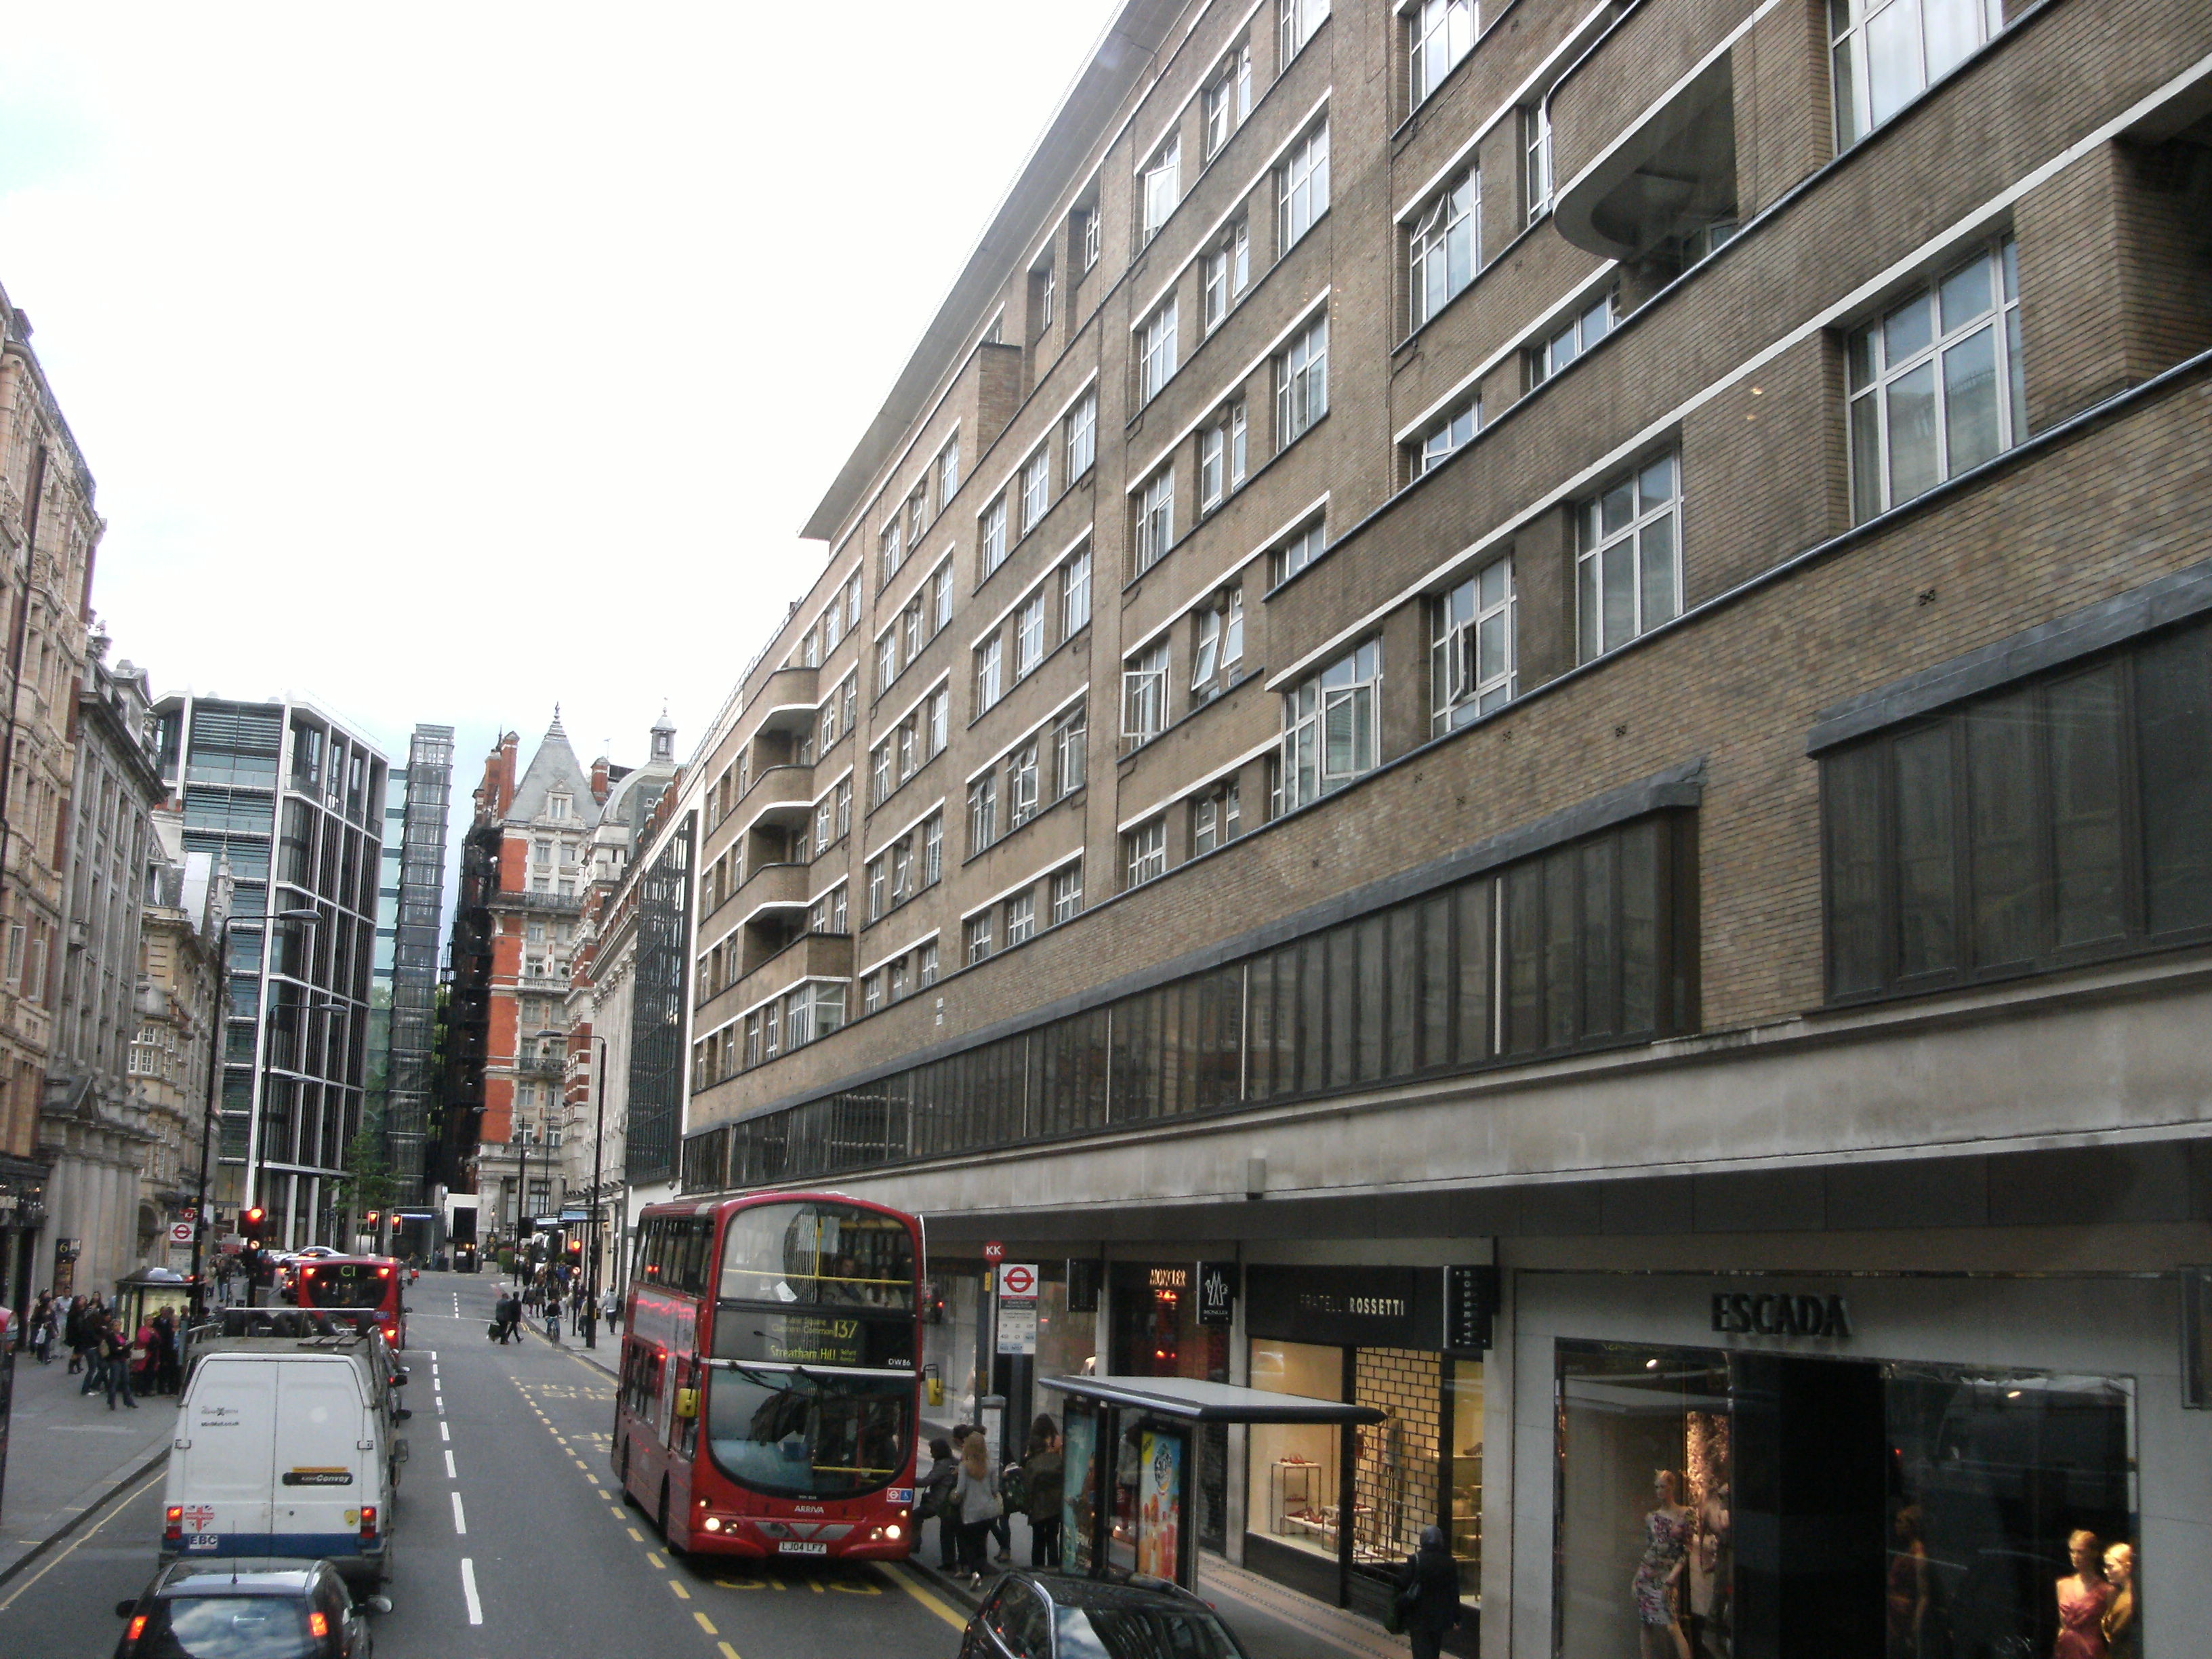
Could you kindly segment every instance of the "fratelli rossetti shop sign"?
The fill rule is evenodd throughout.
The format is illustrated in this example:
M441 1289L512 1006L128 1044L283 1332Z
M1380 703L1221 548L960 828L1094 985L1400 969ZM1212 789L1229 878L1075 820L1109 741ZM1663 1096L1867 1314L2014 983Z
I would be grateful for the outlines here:
M1847 1298L1840 1294L1782 1293L1724 1291L1711 1295L1711 1329L1715 1334L1768 1337L1796 1336L1848 1340L1855 1334Z

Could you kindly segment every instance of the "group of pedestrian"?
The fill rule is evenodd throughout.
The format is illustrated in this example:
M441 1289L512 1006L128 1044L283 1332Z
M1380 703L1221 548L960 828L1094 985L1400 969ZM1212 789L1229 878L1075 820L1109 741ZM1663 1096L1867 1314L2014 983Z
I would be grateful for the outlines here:
M110 1304L93 1296L60 1297L41 1291L27 1322L27 1343L40 1364L51 1364L57 1346L68 1352L68 1374L82 1374L81 1396L104 1393L111 1411L118 1404L136 1410L140 1395L175 1395L181 1384L183 1332L172 1310L161 1309L132 1328L120 1297Z
M617 1293L610 1288L595 1306L588 1289L569 1264L563 1262L532 1269L518 1265L518 1288L496 1300L490 1335L501 1344L520 1339L523 1321L542 1322L545 1336L555 1344L562 1342L562 1321L568 1319L574 1334L582 1336L596 1315L611 1327L617 1323L621 1304Z
M1063 1449L1058 1425L1049 1414L1041 1413L1033 1420L1024 1458L1000 1470L994 1468L988 1433L971 1423L956 1425L950 1437L932 1439L932 1465L922 1479L917 1512L919 1517L938 1519L940 1566L980 1587L991 1540L996 1538L995 1564L1011 1564L1010 1510L1025 1514L1031 1528L1030 1565L1058 1566L1064 1480Z

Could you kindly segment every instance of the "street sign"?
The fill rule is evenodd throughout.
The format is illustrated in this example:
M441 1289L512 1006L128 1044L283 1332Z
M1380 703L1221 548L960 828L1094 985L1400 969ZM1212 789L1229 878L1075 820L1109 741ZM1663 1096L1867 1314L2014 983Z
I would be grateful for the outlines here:
M199 1212L195 1206L187 1205L181 1207L178 1212L179 1220L187 1222L197 1221Z
M1038 1269L1034 1264L1006 1264L1000 1269L998 1282L1002 1304L1008 1300L1022 1299L1034 1301L1038 1292Z
M984 1260L994 1265L1003 1261L1005 1255L1005 1247L1003 1243L994 1241L985 1243L983 1250Z
M171 1224L168 1231L169 1242L173 1245L188 1246L192 1243L195 1234L195 1224L190 1220L182 1220Z
M996 1351L1000 1355L1033 1355L1036 1351L1039 1274L1036 1263L1006 1263L999 1267L996 1277L997 1295Z

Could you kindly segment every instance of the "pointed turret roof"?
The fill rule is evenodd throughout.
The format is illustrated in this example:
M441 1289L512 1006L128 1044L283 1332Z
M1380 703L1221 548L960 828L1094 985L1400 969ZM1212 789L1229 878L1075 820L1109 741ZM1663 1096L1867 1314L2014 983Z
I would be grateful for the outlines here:
M587 828L597 820L600 806L592 794L589 775L579 762L562 724L556 703L553 720L516 787L514 799L507 816L509 822L535 820L545 814L547 798L556 792L568 796L574 821Z

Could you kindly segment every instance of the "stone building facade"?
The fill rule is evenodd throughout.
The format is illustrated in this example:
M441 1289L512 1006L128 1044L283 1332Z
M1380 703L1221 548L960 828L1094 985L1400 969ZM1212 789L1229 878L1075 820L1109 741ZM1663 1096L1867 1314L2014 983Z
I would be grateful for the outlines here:
M9 718L0 730L0 1285L11 1305L23 1310L33 1290L75 1279L76 1241L64 1243L47 1224L46 1166L40 1149L40 1116L55 1036L70 799L74 770L71 728L86 664L91 578L104 523L94 510L94 483L32 348L30 319L0 295L0 617Z
M2212 1613L2182 1587L2212 1570L2202 1263L2212 1258L2212 1119L2201 1046L2212 953L2212 518L2203 495L2212 370L2212 9L2197 0L1650 0L1641 4L1130 0L1074 84L811 522L828 557L704 740L684 800L701 815L685 1188L826 1184L922 1212L947 1305L972 1308L986 1241L1044 1267L1044 1308L1089 1306L1050 1358L1356 1398L1419 1376L1434 1402L1338 1452L1241 1429L1201 1444L1203 1545L1316 1597L1376 1613L1414 1522L1446 1528L1476 1615L1454 1641L1496 1658L1636 1650L1635 1578L1660 1468L1712 1548L1677 1617L1743 1656L1880 1650L1894 1539L1918 1529L1954 1649L2044 1648L2070 1531L2139 1553L2147 1654L2200 1650ZM1243 1292L1226 1334L1190 1322L1188 1273L1227 1262ZM1018 1423L1047 1356L991 1362Z
M156 1247L141 1264L189 1271L191 1247L171 1243L170 1228L213 1187L211 1169L216 1109L209 1087L221 1017L222 976L221 939L230 902L228 872L208 853L183 850L181 811L169 808L154 815L158 851L149 870L142 921L137 1028L128 1062L149 1134L140 1179L139 1204L153 1212L159 1224Z
M40 1127L48 1175L49 1231L77 1241L76 1281L79 1288L106 1292L119 1276L141 1265L166 1265L165 1227L177 1206L173 1169L166 1201L147 1195L146 1177L165 1169L164 1139L131 1063L141 1020L142 926L160 851L153 817L167 794L155 760L157 738L149 678L126 661L111 667L104 660L106 640L95 635L73 723L75 766L70 815L55 1034Z

